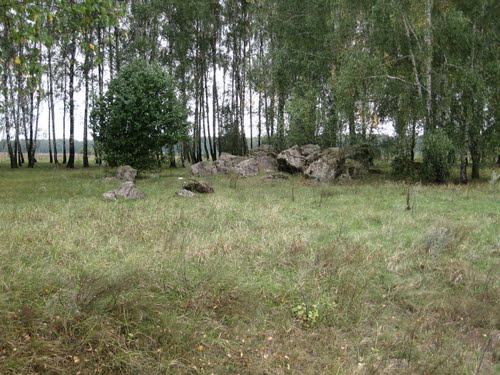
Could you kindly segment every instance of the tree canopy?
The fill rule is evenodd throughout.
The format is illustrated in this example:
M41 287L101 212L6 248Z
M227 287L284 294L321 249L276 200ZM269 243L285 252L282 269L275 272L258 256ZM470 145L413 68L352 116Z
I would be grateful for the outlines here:
M103 160L107 161L110 166L116 166L128 164L140 170L149 169L160 166L163 156L163 148L172 146L184 139L187 133L186 111L176 96L172 79L167 74L162 67L155 63L150 63L137 59L126 65L110 83L107 92L97 102L91 114L95 146Z

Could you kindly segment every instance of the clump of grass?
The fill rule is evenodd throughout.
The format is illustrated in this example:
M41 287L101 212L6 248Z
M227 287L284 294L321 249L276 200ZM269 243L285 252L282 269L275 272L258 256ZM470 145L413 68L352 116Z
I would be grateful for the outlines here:
M418 247L427 254L432 255L438 255L444 252L456 252L458 247L464 240L467 235L468 229L459 225L451 225L448 223L444 223L429 229L422 237L417 240L417 247Z
M233 189L236 189L238 184L238 182L240 179L240 174L234 170L232 168L227 174L227 179L229 183L229 187Z

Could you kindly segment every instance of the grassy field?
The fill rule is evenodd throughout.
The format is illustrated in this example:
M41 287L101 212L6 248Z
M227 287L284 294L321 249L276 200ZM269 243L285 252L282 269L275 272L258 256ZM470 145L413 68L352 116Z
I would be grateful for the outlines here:
M142 201L104 201L101 193L115 188L117 183L103 179L112 172L103 168L69 170L41 165L34 170L10 171L6 162L0 163L0 374L434 374L499 374L500 306L500 187L483 182L464 186L412 186L411 211L405 211L407 185L378 176L363 180L320 185L297 177L287 181L270 181L260 177L236 180L221 176L208 179L215 187L215 194L183 198L174 196L187 172L182 169L142 176L136 183L148 196Z

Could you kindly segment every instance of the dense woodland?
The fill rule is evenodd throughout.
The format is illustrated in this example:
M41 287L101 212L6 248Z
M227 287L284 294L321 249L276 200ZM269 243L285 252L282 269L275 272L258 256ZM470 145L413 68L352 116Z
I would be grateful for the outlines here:
M270 142L278 151L296 144L318 143L324 148L359 143L378 144L376 135L381 124L393 125L395 149L392 164L395 172L405 175L413 174L417 139L423 137L424 163L443 153L460 169L460 181L467 182L467 166L472 165L471 178L479 178L482 160L494 160L499 151L500 131L498 123L500 91L499 4L496 0L310 0L305 2L297 0L45 0L31 1L1 0L0 5L1 75L0 122L12 168L18 168L26 161L29 167L35 166L38 134L48 120L49 154L52 162L75 167L75 91L84 90L83 166L89 167L89 118L94 98L104 95L107 84L126 63L137 57L161 64L175 80L179 96L190 114L189 138L178 148L182 157L193 163L205 159L215 160L222 151L243 155L251 148ZM49 119L40 118L40 106L45 101L49 105ZM55 116L55 102L63 102L64 115ZM56 121L63 121L63 134L56 134Z

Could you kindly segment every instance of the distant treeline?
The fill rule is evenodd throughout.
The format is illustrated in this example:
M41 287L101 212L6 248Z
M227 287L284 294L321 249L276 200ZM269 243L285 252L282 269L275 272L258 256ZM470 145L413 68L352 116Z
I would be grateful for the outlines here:
M49 143L47 139L37 140L36 153L49 153ZM83 142L81 141L75 140L75 153L82 153L83 149ZM58 154L62 154L63 148L63 139L57 139L56 144ZM0 152L7 152L7 144L6 140L0 140ZM93 149L93 141L89 139L88 143L89 153L91 153ZM25 143L23 139L21 139L21 146L24 152L25 148ZM69 150L68 140L66 140L66 150Z

